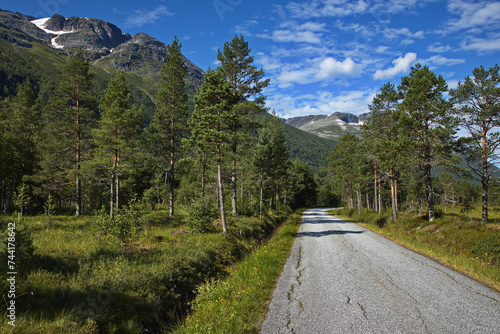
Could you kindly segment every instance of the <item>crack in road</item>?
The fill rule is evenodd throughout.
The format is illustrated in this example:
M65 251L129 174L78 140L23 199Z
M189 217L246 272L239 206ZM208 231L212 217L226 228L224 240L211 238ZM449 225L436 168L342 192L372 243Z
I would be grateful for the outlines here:
M350 222L337 219L329 219L324 209L315 209L304 215L303 224L283 274L278 284L266 318L261 329L261 334L282 333L392 333L396 332L441 333L497 333L500 327L499 306L500 294L433 262L397 245Z

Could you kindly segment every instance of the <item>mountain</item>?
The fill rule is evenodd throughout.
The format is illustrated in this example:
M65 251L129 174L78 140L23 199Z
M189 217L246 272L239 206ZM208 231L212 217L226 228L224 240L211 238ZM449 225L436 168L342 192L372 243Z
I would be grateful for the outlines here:
M123 32L117 26L101 20L84 17L72 17L66 18L59 14L55 14L51 17L39 19L10 11L0 10L0 38L11 44L27 48L34 48L36 42L49 46L68 55L73 53L77 50L85 50L86 56L93 64L108 70L117 69L149 77L154 80L158 80L158 73L168 54L166 44L144 33L139 33L133 36ZM193 90L201 84L204 72L185 57L185 60Z
M296 128L323 138L336 140L346 133L351 133L359 135L361 130L361 126L365 121L368 114L363 114L358 116L353 114L336 112L330 115L310 115L306 116L289 118L284 122Z
M78 50L84 50L86 57L92 62L91 71L94 76L95 95L99 98L115 70L123 70L130 87L135 102L145 107L145 122L150 121L155 110L153 98L158 87L158 73L167 56L167 45L151 36L140 32L132 37L113 24L92 18L72 17L66 18L58 13L49 18L41 19L0 9L0 99L15 94L17 85L29 77L40 99L42 106L46 104L58 83L68 56L72 55ZM336 142L306 132L283 122L284 132L291 158L306 161L315 170L326 165L326 159L335 146ZM189 91L192 96L202 83L204 72L189 60L184 59L188 69L190 85Z

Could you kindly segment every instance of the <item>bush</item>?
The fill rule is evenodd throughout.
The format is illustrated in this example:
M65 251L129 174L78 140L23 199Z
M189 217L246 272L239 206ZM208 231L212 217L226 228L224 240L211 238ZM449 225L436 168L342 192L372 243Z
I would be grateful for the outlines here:
M217 210L210 199L206 197L202 197L195 200L188 208L188 212L184 219L185 223L193 233L203 233L215 231L214 230L213 222L218 216Z
M140 215L131 202L127 208L123 209L117 210L113 218L109 217L104 211L104 209L98 212L97 226L103 234L109 234L115 236L123 243L128 242L134 234L135 235L140 229L141 225Z

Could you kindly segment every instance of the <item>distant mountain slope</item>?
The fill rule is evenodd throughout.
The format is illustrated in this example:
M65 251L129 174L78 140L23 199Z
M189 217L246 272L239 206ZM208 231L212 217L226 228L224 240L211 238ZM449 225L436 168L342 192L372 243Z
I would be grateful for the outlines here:
M47 45L68 55L74 53L76 49L85 50L87 59L93 59L95 65L108 69L117 69L150 77L155 80L158 78L158 72L167 57L167 45L144 33L139 33L134 36L122 32L120 28L110 23L96 19L84 17L74 17L66 18L59 14L55 14L49 18L38 19L18 13L0 10L0 38L11 44L27 48L32 48L34 42ZM202 83L204 71L185 58L185 63L188 68L188 73L192 86L190 90L194 91Z
M348 113L341 113L337 112L330 115L313 115L291 118L286 120L286 123L304 131L323 138L336 140L346 133L352 133L359 136L361 126L366 119L367 114L365 114L358 116Z
M117 27L109 23L96 19L75 17L65 18L57 13L50 18L40 19L18 13L0 10L0 98L15 95L17 85L28 78L34 85L43 107L49 99L58 83L68 56L73 54L78 50L84 50L88 59L92 60L91 71L94 75L95 93L99 98L116 68L124 71L136 103L145 106L145 124L153 115L155 108L152 100L158 86L157 73L166 59L167 52L166 44L146 34L140 33L133 36L124 33ZM335 146L335 141L318 137L283 123L288 150L292 159L300 159L310 164L314 170L326 165L328 156ZM192 96L203 79L204 72L186 58L191 83L190 92Z

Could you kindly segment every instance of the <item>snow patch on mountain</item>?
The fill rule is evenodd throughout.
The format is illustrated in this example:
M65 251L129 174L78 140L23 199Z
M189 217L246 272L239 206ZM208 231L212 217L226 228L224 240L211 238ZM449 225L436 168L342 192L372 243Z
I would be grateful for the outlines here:
M53 35L57 35L51 39L51 43L54 48L58 48L59 49L64 48L64 46L57 43L56 40L60 35L70 33L77 32L75 31L56 31L50 30L45 28L47 21L51 18L49 17L46 18L38 19L29 22L31 22L32 23L40 29L47 33Z

